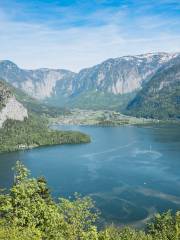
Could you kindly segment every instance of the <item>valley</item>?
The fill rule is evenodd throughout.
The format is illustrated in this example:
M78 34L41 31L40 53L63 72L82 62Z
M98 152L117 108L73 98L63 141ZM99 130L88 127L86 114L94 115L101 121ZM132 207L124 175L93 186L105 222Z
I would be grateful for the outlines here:
M108 60L91 68L81 70L78 74L67 70L57 69L47 69L27 70L21 69L11 61L0 61L0 185L5 188L10 188L13 178L10 170L19 158L32 172L33 176L43 175L48 179L52 193L52 200L60 196L74 200L73 194L77 192L95 201L97 209L101 212L98 224L101 228L113 222L117 226L131 226L142 229L154 214L165 212L170 208L175 212L179 210L180 205L178 185L179 174L180 124L180 104L179 100L180 92L180 54L156 53L133 56L127 56ZM40 178L40 183L45 181Z
M108 110L120 112L141 118L152 118L161 119L174 118L178 119L179 115L178 111L179 107L179 91L177 88L179 83L178 66L180 57L180 53L175 53L157 52L131 56L124 56L117 58L110 58L92 67L83 69L76 73L68 70L60 69L53 69L43 68L31 70L22 69L12 62L8 60L4 60L0 61L0 78L5 80L5 81L30 97L37 100L46 106L50 105L56 108L74 108L94 110ZM149 101L149 95L142 98L144 92L147 88L155 90L153 98L151 96L152 104L148 105ZM169 75L173 78L177 75L177 79L172 81L166 80L165 75L169 65ZM165 94L169 99L166 104L162 104ZM153 79L157 79L157 81L162 83L158 86L155 84ZM159 111L158 107L162 108L163 112ZM169 91L165 91L168 85ZM158 103L155 99L159 97ZM173 108L174 104L178 107ZM173 73L177 67L176 73ZM173 88L173 94L170 93Z
M124 115L119 112L107 110L88 110L78 109L74 109L69 111L69 113L65 114L63 114L55 118L49 118L50 124L69 125L85 125L94 126L92 125L101 126L111 126L130 125L141 125L152 124L163 123L163 121L160 121L156 119L150 119L140 118Z
M0 105L0 151L11 151L31 148L45 145L81 143L90 142L90 137L82 133L62 132L55 132L47 126L57 125L75 125L111 127L114 126L131 125L140 126L166 124L179 124L180 115L180 106L179 102L180 90L179 86L180 80L180 57L179 53L149 53L144 55L128 56L113 59L109 59L97 65L87 69L83 69L78 73L74 73L67 70L59 69L49 69L45 68L33 70L25 70L20 68L11 61L0 61L0 96L1 100Z
M180 240L180 0L141 1L133 0L27 0L0 0L0 240Z

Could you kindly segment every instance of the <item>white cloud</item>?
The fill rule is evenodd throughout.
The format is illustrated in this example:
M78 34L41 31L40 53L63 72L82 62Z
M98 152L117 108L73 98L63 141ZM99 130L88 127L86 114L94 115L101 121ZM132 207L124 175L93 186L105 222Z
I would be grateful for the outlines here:
M145 52L164 51L180 51L180 34L161 31L159 31L157 35L156 29L165 24L163 19L159 17L157 23L157 18L139 17L135 23L131 22L127 23L128 10L125 8L115 12L111 9L103 11L98 11L86 17L86 20L99 19L104 19L103 24L95 25L90 25L71 27L69 26L65 28L60 20L58 27L54 28L52 27L52 23L29 23L14 21L7 16L3 11L0 11L0 59L8 59L13 61L24 68L36 68L43 67L64 68L76 71L82 68L96 64L110 57L118 57L124 55L137 54ZM137 29L133 29L136 25Z

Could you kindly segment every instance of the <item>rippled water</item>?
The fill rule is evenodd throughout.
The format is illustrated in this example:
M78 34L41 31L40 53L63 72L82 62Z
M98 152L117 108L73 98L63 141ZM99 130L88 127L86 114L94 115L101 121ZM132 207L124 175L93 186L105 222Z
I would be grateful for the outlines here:
M74 192L78 192L84 195L90 195L96 202L102 213L102 217L103 221L110 222L114 221L119 224L132 224L140 226L157 211L164 211L168 209L176 210L180 208L180 126L136 127L127 126L123 127L69 127L56 126L56 128L62 129L71 129L80 130L89 134L93 137L91 144L80 145L45 147L31 150L5 154L0 154L0 187L8 187L12 181L12 174L11 169L16 160L20 159L30 168L34 176L44 175L47 179L55 197L60 196L72 196Z

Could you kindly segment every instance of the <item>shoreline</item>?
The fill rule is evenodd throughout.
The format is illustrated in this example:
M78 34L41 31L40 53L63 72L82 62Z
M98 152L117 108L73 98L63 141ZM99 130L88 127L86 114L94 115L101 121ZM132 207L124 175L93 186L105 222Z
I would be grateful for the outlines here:
M127 125L134 126L142 126L153 125L174 124L180 124L180 121L172 119L164 120L153 119L139 118L134 117L125 115L118 112L107 110L87 110L73 109L69 115L64 115L54 118L49 118L50 124L50 125L55 124L57 124L67 126L67 125L72 126L72 125L77 126L102 126L107 127L105 126L115 127Z

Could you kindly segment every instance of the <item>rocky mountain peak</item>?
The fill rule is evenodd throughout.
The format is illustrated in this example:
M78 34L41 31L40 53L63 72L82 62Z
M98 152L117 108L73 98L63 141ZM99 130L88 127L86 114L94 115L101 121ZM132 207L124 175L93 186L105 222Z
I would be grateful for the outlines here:
M169 61L180 55L179 53L170 53L161 52L157 53L150 53L131 56L124 56L117 58L111 58L99 64L92 67L83 69L78 73L74 73L70 71L61 69L53 69L43 68L32 70L27 70L19 68L16 65L9 61L0 61L0 76L17 88L19 88L31 96L44 101L56 102L56 105L60 104L62 107L61 100L64 102L71 101L72 97L93 92L116 95L120 95L132 93L141 89L144 83L148 82L155 73L159 69Z

